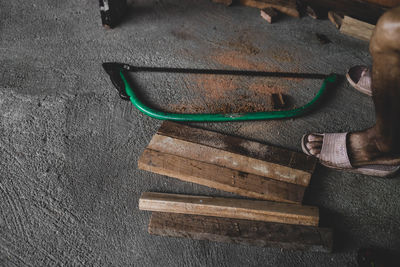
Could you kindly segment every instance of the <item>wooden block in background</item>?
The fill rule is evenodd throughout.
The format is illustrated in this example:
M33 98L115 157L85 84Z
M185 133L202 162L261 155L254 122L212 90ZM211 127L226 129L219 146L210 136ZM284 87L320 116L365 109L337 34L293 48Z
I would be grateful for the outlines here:
M139 169L145 170L179 179L185 181L195 183L225 191L235 193L244 196L266 200L291 203L301 203L304 195L305 187L272 179L257 175L247 173L220 166L178 156L149 149L145 149L138 162Z
M313 7L318 7L322 8L355 18L372 24L376 24L379 18L384 12L388 10L388 9L381 6L364 1L356 0L303 0L305 4L309 5Z
M374 25L364 22L358 20L347 16L346 15L342 21L342 24L340 28L340 32L354 37L362 40L369 41L375 28L375 25Z
M212 164L219 166L228 168L246 173L250 173L285 182L307 186L309 183L311 177L311 173L301 170L297 170L284 165L283 165L245 156L240 154L229 152L219 149L171 137L156 134L154 135L147 148L152 150L174 155Z
M276 9L269 7L271 8L266 8L261 10L260 13L261 17L269 23L274 23L277 19L279 16L279 14Z
M293 17L300 17L300 13L297 7L297 5L296 0L240 0L240 3L243 5L257 8L261 9L270 8L274 8L280 12Z
M243 220L226 218L210 217L194 215L153 212L150 221L148 229L150 234L173 237L182 237L194 239L214 241L266 247L276 247L285 249L296 250L322 252L332 252L332 229L307 226Z
M301 153L236 137L187 126L180 124L166 121L162 124L154 138L150 143L148 148L163 152L193 159L229 168L243 172L254 174L277 180L304 186L308 186L311 176L315 169L317 163L317 159ZM159 136L170 137L168 138L162 138Z
M140 197L139 204L139 209L144 210L162 212L199 215L242 219L260 221L273 222L302 225L318 226L319 220L319 211L317 207L308 206L304 206L266 201L215 197L197 196L173 194L146 192Z
M336 28L340 29L340 27L341 27L344 16L340 14L333 11L329 11L328 14L328 19L334 24Z

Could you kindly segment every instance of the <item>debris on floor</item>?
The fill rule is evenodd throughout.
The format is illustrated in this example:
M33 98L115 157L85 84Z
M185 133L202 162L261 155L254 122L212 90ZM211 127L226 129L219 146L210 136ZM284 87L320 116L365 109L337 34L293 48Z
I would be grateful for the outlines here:
M284 109L286 107L285 96L283 94L279 93L275 94L272 94L271 96L273 104L275 109Z

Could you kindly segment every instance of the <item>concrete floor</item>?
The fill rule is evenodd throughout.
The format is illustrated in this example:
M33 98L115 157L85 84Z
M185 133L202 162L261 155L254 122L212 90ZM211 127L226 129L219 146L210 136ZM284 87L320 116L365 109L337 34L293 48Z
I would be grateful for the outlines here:
M104 61L126 62L134 65L259 70L316 73L337 73L343 75L351 65L371 63L367 43L341 35L328 21L320 21L309 18L295 19L286 17L271 26L261 19L258 10L239 6L226 7L203 0L180 1L176 0L134 1L125 20L115 30L105 30L101 25L97 1L1 1L0 9L0 266L52 266L57 265L84 266L354 266L358 247L371 246L394 250L400 250L399 179L378 179L318 167L305 196L305 203L321 208L321 225L334 228L336 240L334 254L294 252L211 242L150 236L146 229L151 214L138 210L138 198L143 191L152 191L227 196L234 195L138 170L137 159L161 123L139 113L130 103L120 100L101 66ZM310 100L318 89L320 80L228 78L184 76L159 74L154 76L145 75L138 81L144 97L154 106L176 111L216 110L223 105L233 109L252 102L260 110L269 93L279 91L289 95L295 107ZM330 132L358 130L369 126L375 121L372 101L342 82L319 109L307 116L291 120L231 123L205 123L198 126L300 151L300 137L307 132ZM314 37L316 33L325 34L333 43L323 45Z

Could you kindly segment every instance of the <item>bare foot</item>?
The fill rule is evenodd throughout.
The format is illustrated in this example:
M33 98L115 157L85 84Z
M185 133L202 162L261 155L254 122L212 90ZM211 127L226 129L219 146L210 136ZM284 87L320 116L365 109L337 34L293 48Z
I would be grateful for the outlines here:
M368 165L400 165L400 155L399 151L395 151L388 146L383 144L376 138L375 130L373 128L360 132L349 133L347 136L347 149L349 158L352 166L357 167ZM310 134L307 138L306 146L311 154L316 157L319 158L321 152L323 140L323 136L316 134Z

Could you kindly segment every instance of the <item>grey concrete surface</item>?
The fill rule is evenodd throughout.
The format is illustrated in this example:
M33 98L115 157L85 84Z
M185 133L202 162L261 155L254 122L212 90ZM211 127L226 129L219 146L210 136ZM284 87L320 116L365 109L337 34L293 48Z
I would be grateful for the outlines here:
M345 74L347 68L356 64L370 64L368 44L339 34L329 22L306 18L297 19L285 17L271 26L261 19L258 10L239 6L226 7L206 1L153 0L131 1L128 15L120 26L113 30L102 29L97 1L0 1L0 266L313 266L356 266L355 254L359 247L372 246L393 250L400 250L399 179L379 179L318 167L305 196L305 203L318 206L321 210L321 225L335 229L335 250L333 254L295 252L245 246L151 236L146 231L150 213L137 210L140 192L150 191L227 196L234 195L138 170L136 160L162 122L141 115L130 103L120 100L100 65L104 61L117 61L136 65L235 69L252 69L295 72ZM300 137L307 132L330 132L358 130L369 126L375 121L372 100L355 91L343 81L330 93L330 97L318 110L307 116L293 120L231 123L205 123L198 126L300 151ZM246 95L250 102L264 101L265 94L248 89L255 83L270 84L270 90L280 88L291 97L295 106L312 99L321 81L283 79L251 81L246 77L241 78L239 88L222 91L205 91L201 79L161 74L153 76L144 75L138 82L143 97L154 106L170 110L178 109L195 101L202 109L232 102L239 96ZM320 45L314 33L324 33L333 43Z

